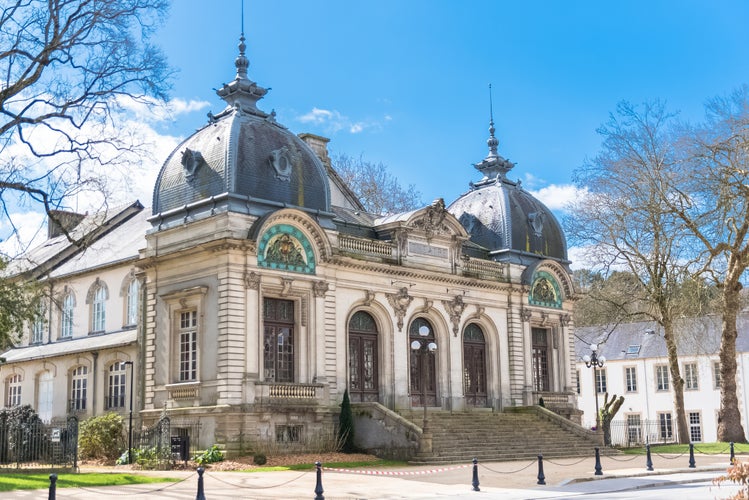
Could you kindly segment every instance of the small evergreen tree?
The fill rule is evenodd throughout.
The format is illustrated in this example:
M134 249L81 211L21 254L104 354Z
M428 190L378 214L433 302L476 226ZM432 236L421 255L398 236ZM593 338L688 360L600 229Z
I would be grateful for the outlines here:
M353 453L357 450L354 444L354 432L353 415L349 399L348 388L344 392L339 419L339 431L338 435L341 446L341 450L345 453Z

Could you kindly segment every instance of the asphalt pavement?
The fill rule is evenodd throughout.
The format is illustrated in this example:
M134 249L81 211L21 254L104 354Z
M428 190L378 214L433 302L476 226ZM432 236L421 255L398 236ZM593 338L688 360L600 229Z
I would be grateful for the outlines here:
M207 468L202 477L202 492L205 499L325 499L329 500L400 499L430 499L465 498L514 500L551 498L566 493L584 494L632 490L635 499L637 490L667 484L709 481L725 473L729 465L729 455L695 455L695 467L689 467L689 455L652 455L653 471L647 471L645 456L601 456L599 475L594 457L543 460L541 469L538 460L482 463L477 463L478 492L473 487L474 473L473 463L444 466L421 466L366 468L347 470L322 467L319 484L323 493L318 490L317 471L237 472L214 472ZM200 477L196 471L149 471L140 473L175 478L177 482L95 488L57 488L55 499L98 500L102 498L132 496L139 500L200 499ZM48 499L48 490L20 490L1 494L3 499Z

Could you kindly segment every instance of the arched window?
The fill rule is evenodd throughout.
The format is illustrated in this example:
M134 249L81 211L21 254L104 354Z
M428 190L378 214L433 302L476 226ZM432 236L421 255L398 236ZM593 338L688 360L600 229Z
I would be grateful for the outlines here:
M105 283L101 280L97 278L89 290L87 296L86 302L90 308L90 333L97 333L105 331L106 327L106 302L109 297L108 289Z
M46 322L46 308L44 302L39 302L36 312L34 320L32 324L31 341L32 344L38 344L44 342L44 337Z
M435 342L434 329L430 322L423 318L416 318L411 323L409 327L410 378L411 396L412 406L437 406L436 367L436 352L416 351L410 347L411 343L417 340L423 343Z
M466 400L466 404L472 406L483 407L487 405L486 370L486 349L484 333L478 325L471 323L465 328L463 336L463 355L464 393Z
M37 412L41 421L48 422L52 417L54 394L53 373L48 370L43 372L38 376L37 399Z
M349 393L351 400L356 402L367 401L377 402L379 398L378 385L378 335L377 326L373 317L366 312L360 311L351 316L348 327L349 347Z
M70 412L85 412L87 405L87 384L88 366L77 366L71 373L71 395L69 405Z
M138 316L139 283L137 279L132 279L127 286L127 291L125 299L125 317L124 326L132 326L137 324Z
M21 406L21 384L22 380L20 374L14 374L6 379L6 406L10 408L10 407Z
M61 307L60 336L62 338L70 338L73 334L73 325L74 313L75 299L72 293L69 292L63 297Z
M119 361L110 365L108 375L107 394L107 409L121 409L125 407L126 379L126 366L124 362L119 362Z

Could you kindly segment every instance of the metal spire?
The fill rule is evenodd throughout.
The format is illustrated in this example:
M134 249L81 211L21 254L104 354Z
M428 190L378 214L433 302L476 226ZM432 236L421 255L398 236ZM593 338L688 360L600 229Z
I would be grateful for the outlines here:
M490 125L489 129L490 135L489 139L487 140L487 144L489 148L489 157L498 157L498 146L499 142L495 135L495 129L493 119L493 113L492 90L492 85L493 84L489 83L489 93L490 115Z

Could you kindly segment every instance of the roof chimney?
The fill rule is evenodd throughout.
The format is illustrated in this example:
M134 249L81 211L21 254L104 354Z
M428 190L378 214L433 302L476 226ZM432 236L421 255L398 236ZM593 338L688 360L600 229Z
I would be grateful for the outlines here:
M331 139L324 137L309 133L302 133L298 135L313 151L328 169L332 167L331 160L328 154L327 144Z

